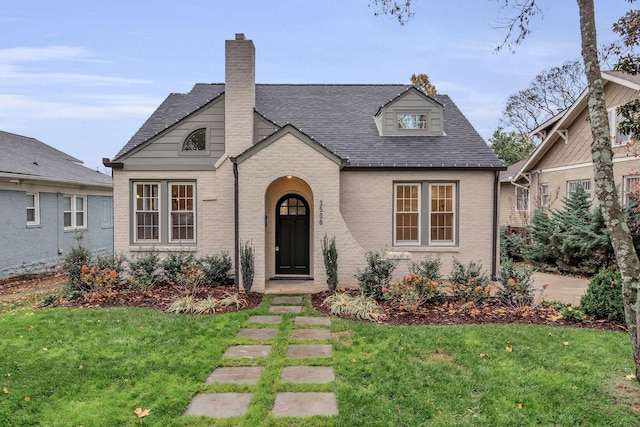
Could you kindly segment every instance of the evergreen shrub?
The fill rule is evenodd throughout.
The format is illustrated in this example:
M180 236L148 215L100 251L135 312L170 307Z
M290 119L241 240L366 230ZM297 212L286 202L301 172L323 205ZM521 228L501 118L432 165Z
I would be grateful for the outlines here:
M607 269L599 272L594 276L581 300L581 305L585 313L600 319L608 319L613 321L624 322L625 318L622 290L622 280L620 272Z

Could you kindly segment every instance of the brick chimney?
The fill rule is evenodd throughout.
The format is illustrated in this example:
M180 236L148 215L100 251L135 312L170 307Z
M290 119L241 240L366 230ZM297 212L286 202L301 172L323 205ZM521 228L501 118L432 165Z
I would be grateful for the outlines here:
M246 40L244 34L240 33L235 35L235 40L225 40L225 151L231 156L237 156L253 145L254 139L255 78L255 48L252 40Z

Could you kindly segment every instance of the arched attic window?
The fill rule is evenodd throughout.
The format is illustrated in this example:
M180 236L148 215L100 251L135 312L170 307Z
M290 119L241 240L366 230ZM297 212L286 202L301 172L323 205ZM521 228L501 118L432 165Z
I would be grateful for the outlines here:
M206 128L202 128L196 130L189 134L184 143L182 149L184 151L204 151L206 148Z

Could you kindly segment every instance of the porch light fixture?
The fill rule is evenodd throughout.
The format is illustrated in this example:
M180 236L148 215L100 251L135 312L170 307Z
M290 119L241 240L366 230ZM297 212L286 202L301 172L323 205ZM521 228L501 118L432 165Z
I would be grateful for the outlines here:
M287 175L287 179L292 179L292 175Z

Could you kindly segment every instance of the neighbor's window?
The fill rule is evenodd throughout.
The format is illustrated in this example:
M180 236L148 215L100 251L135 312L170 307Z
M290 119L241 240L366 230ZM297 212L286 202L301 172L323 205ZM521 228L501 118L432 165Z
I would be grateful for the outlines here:
M416 183L395 184L395 242L402 243L420 244L420 184Z
M622 115L616 113L616 108L614 108L607 110L609 122L611 142L612 145L615 146L626 144L629 140L629 135L620 133L618 130L618 126L623 119Z
M86 211L86 196L68 195L63 195L63 211L64 230L84 229L87 228L86 221L87 212Z
M32 226L39 225L40 221L39 212L39 193L26 193L27 201L27 206L26 210L27 218L26 225Z
M456 185L452 183L439 183L435 184L430 184L429 222L430 233L429 231L429 241L435 243L455 243L455 237L456 189Z
M567 196L569 196L574 192L577 190L577 185L581 185L587 195L588 198L591 198L591 180L573 180L571 181L567 181Z
M405 113L397 113L397 129L427 129L427 114Z
M181 242L185 241L192 242L195 240L195 221L194 184L178 183L169 184L171 201L170 206L170 217L171 225L170 242Z
M195 131L190 134L186 139L183 145L183 151L204 151L206 148L206 129L202 128Z
M624 176L624 188L623 201L625 205L631 204L640 199L640 176L636 175L630 176Z
M549 185L547 184L541 184L540 191L540 197L541 203L543 207L547 207L549 204L550 200Z
M521 212L524 211L526 212L529 211L529 188L517 186L516 189L516 210Z
M159 184L155 183L137 183L134 185L135 191L135 206L134 219L135 241L160 241L159 216Z

